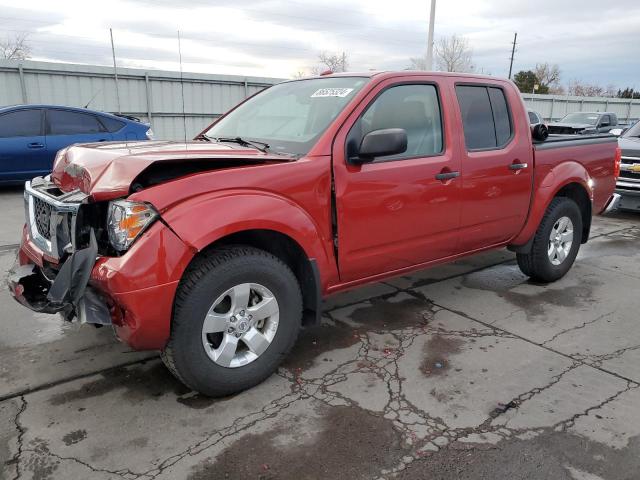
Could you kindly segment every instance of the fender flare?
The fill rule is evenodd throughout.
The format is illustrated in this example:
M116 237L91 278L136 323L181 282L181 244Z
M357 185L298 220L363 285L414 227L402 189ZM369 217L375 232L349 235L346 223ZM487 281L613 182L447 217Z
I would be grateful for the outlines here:
M562 189L571 184L577 184L581 186L587 194L590 200L593 201L593 192L589 185L590 176L584 166L575 161L566 161L550 170L540 182L536 182L532 203L529 210L528 218L524 226L518 234L512 240L509 244L509 249L518 252L527 252L530 248L536 231L550 203Z
M237 190L210 193L193 197L161 213L162 219L188 246L196 251L201 251L216 241L232 234L250 230L270 230L286 235L298 244L310 260L315 260L324 285L336 267L326 246L331 246L331 240L322 234L321 228L303 208L287 198L266 191Z

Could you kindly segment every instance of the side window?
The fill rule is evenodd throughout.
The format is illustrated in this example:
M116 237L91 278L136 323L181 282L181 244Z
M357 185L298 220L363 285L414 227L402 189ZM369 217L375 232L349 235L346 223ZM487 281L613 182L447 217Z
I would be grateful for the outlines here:
M612 125L611 124L611 120L609 115L603 115L600 121L600 124L604 126Z
M528 113L530 124L535 124L539 123L539 121L537 115L533 112L529 111Z
M113 133L118 131L124 127L125 123L121 121L109 117L103 116L98 117L100 121L105 127L108 132Z
M406 158L437 155L443 152L443 136L441 114L437 90L434 85L417 84L413 85L402 85L389 88L379 95L363 114L356 127L360 129L359 140L371 131L392 128L403 128L407 134L407 150L401 154L381 157L375 161L385 161Z
M30 109L28 110L20 110L8 113L0 116L0 138L37 136L42 135L42 117L41 110Z
M510 117L506 99L503 90L499 88L490 87L488 90L492 108L494 121L496 132L496 138L497 146L501 147L507 144L512 134L512 130Z
M84 113L61 110L48 110L49 135L54 135L85 134L98 133L105 130L94 115Z
M456 86L456 92L462 116L465 141L468 150L496 149L501 148L508 143L512 135L512 125L506 100L504 93L500 88L480 86Z

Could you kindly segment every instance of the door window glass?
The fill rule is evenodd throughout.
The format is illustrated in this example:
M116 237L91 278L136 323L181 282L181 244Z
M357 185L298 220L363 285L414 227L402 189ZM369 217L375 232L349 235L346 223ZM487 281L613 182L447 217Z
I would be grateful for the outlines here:
M361 131L360 139L371 131L394 128L403 128L407 134L407 148L405 152L395 155L380 157L380 161L437 155L443 152L443 133L440 107L437 90L434 85L417 84L413 85L402 85L389 88L376 98L359 120Z
M0 116L0 138L38 136L42 134L41 110L29 109L31 110L20 110L8 113Z
M86 134L98 133L104 130L94 115L84 113L61 110L49 110L48 114L49 134L53 135Z
M462 117L465 141L468 150L480 150L501 148L509 142L513 132L511 120L504 92L500 88L481 86L456 86L456 92Z

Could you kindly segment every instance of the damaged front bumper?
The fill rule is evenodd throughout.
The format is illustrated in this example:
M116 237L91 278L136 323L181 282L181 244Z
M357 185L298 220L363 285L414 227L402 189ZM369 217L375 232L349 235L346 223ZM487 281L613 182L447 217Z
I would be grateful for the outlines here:
M8 285L12 295L19 303L36 312L49 314L60 313L65 320L71 321L76 318L82 323L88 323L98 325L111 325L111 315L109 307L103 297L99 292L88 285L92 270L96 262L98 250L94 233L91 231L89 244L86 248L78 250L71 254L56 272L47 270L31 263L16 266L9 272Z

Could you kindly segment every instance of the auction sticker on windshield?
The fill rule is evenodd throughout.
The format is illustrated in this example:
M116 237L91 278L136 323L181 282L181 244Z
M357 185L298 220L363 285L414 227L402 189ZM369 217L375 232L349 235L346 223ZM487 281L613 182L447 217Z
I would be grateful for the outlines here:
M312 94L310 98L323 97L345 97L351 93L355 89L351 88L321 88Z

